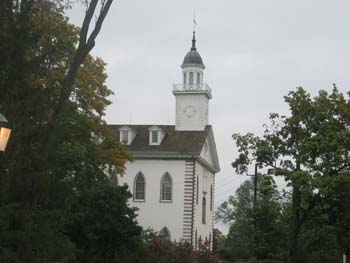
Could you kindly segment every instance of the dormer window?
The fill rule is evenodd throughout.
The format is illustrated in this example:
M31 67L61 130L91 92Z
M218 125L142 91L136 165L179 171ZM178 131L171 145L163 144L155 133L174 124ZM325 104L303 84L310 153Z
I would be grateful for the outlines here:
M153 143L158 143L159 141L159 131L151 131L152 144Z
M149 128L149 144L152 145L160 145L163 139L165 134L163 130L160 128L156 126L153 126Z
M134 130L127 126L124 126L119 129L120 133L120 143L126 145L130 145L135 137L136 136L136 132Z
M129 131L121 131L121 142L125 144L128 144L129 138Z

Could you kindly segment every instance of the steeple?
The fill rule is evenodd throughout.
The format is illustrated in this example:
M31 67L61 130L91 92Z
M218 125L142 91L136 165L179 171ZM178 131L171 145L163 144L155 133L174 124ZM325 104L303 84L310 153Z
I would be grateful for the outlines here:
M205 67L202 58L197 50L196 41L195 30L193 30L192 45L190 50L186 55L181 66L182 68L182 84L174 84L173 94L175 95L176 101L176 130L182 131L199 130L204 130L208 123L209 101L212 97L211 90L207 84L203 81L204 79L203 75Z
M197 50L196 44L195 31L193 31L192 44L192 46L190 50L186 55L181 66L182 68L189 67L198 67L203 69L205 68L205 64L204 66L203 62L202 58Z
M191 50L197 51L196 50L196 42L195 35L195 31L193 31L192 45Z

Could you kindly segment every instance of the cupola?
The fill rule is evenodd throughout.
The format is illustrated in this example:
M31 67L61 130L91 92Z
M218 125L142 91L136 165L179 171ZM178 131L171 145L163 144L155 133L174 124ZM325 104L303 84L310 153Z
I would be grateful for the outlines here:
M185 131L204 130L209 121L208 117L209 107L209 101L212 97L211 89L204 81L204 72L205 66L201 56L197 50L195 31L193 31L192 44L190 51L186 55L181 66L182 70L182 78L183 80L181 84L174 84L173 94L176 96L176 131Z
M197 50L196 45L195 31L193 31L192 46L190 50L186 55L181 66L182 68L189 67L199 67L203 69L205 68L205 64L204 66L203 62L202 58Z

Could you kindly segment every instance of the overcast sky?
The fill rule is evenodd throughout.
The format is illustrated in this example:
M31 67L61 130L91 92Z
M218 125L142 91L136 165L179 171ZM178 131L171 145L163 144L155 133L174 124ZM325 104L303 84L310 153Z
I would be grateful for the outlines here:
M213 98L210 102L209 116L214 130L221 167L221 171L216 178L216 205L222 203L247 177L235 174L230 164L237 155L231 135L237 132L243 133L250 132L261 134L269 112L287 113L288 109L283 101L283 96L298 86L302 86L315 96L320 89L331 90L332 83L337 83L338 88L345 93L350 87L350 14L350 0L295 0L291 1L271 0L258 1L242 0L141 0L115 0L106 19L92 54L103 58L107 64L108 86L116 93L111 99L113 103L107 110L106 120L112 124L126 123L139 124L175 124L175 100L172 94L172 84L181 82L181 64L191 45L193 12L195 8L197 24L196 32L198 49L206 66L204 81L208 83L213 91ZM69 13L73 23L80 25L84 14L80 7L76 6Z

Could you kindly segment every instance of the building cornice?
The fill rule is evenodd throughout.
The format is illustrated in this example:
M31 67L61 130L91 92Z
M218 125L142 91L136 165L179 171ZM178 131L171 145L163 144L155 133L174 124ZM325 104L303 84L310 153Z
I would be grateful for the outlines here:
M214 174L219 172L220 170L214 167L208 162L199 155L198 154L194 155L193 153L189 152L171 152L151 151L131 151L129 152L135 160L147 160L151 159L158 160L184 160L193 159L205 167L211 172Z

